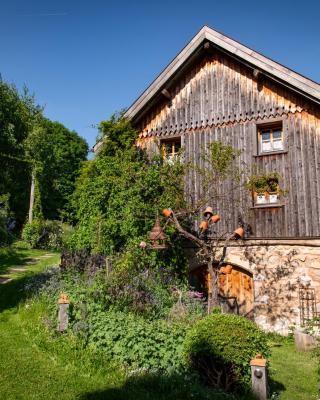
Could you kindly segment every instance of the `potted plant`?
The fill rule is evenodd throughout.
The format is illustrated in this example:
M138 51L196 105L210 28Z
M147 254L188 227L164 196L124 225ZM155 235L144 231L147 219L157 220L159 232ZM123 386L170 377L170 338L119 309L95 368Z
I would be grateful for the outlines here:
M279 182L278 175L275 173L269 175L267 180L268 184L269 199L269 203L277 203L279 198L279 185L278 180Z
M247 187L252 191L254 199L255 204L266 204L268 201L268 190L267 192L268 186L267 181L265 175L252 175L247 183Z
M258 205L269 204L273 204L278 202L280 193L279 184L279 175L275 171L271 173L251 176L247 183L247 188L251 190L253 194L254 203Z

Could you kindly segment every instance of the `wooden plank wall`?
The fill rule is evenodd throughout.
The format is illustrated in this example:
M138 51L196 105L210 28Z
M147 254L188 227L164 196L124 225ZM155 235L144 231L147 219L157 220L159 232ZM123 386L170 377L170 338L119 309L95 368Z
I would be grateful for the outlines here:
M171 103L163 102L153 109L139 124L140 138L138 144L152 152L158 151L154 139L181 136L187 160L198 157L202 148L213 141L219 140L242 150L241 161L251 168L255 165L264 172L278 171L282 178L281 186L289 191L282 208L252 209L252 200L250 194L242 190L235 191L233 199L214 205L223 218L220 224L221 231L233 229L237 224L239 212L251 224L254 237L309 237L320 236L320 111L296 94L267 79L255 79L252 75L252 71L223 55L218 54L205 60L184 76L170 91L172 95ZM274 118L282 118L287 153L261 156L256 157L256 141L257 123ZM192 193L197 199L201 194L201 183L197 177L190 178L187 193Z

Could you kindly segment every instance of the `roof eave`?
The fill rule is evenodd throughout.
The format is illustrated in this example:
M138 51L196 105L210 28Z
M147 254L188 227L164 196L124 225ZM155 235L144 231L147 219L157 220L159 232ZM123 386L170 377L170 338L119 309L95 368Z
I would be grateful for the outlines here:
M135 119L141 111L145 109L146 105L166 86L168 82L183 66L188 60L201 46L203 42L208 41L216 47L252 67L258 69L269 77L299 93L320 105L320 85L305 77L293 71L228 37L206 26L205 25L160 74L133 104L129 107L124 116L131 120Z

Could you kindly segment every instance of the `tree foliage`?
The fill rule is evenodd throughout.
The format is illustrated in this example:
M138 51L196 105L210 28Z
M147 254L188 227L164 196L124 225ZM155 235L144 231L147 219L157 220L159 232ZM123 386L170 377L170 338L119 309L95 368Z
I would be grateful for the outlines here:
M31 132L35 123L36 123L41 115L41 108L35 105L34 98L25 90L21 95L14 86L2 81L0 83L0 159L1 163L0 174L0 194L10 194L9 199L9 207L11 215L16 218L19 224L23 223L25 219L28 207L28 203L30 182L30 163L26 160L24 143L26 139Z
M76 178L79 172L82 163L86 158L88 150L88 146L85 140L78 136L76 132L68 130L65 126L58 122L53 122L48 119L42 118L39 124L36 125L26 140L26 147L27 153L31 161L36 180L37 187L38 185L35 208L35 216L51 220L63 219L69 219L69 199L74 190Z
M42 108L35 103L34 97L30 95L26 88L21 95L14 86L2 81L0 85L0 159L1 163L0 174L0 194L9 194L9 215L17 221L18 228L25 222L29 205L31 178L32 171L36 173L36 199L35 206L36 216L51 219L56 219L68 216L68 204L69 198L74 189L74 182L80 167L81 162L85 160L88 148L86 142L75 133L70 131L58 122L52 122L43 117Z
M165 164L159 156L155 156L151 159L141 150L134 145L137 134L128 122L121 117L113 117L108 121L101 122L100 129L104 136L104 144L96 159L86 163L78 180L73 198L73 207L75 211L75 217L78 222L75 238L75 246L79 248L84 247L96 252L101 252L109 254L123 250L133 242L137 245L141 239L145 238L154 223L156 213L169 204L173 204L180 207L183 203L183 175L184 167L180 162L173 165Z

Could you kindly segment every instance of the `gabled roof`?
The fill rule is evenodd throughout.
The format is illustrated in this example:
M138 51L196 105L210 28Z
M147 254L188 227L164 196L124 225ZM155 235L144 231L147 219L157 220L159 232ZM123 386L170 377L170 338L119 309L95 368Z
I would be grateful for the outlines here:
M203 48L203 44L207 42L252 68L257 70L272 79L277 81L317 103L320 104L320 85L317 83L299 74L270 59L232 39L206 26L205 25L160 74L132 105L126 110L125 117L132 119L136 119L151 101L165 89L168 84L183 68L187 63L192 61L193 56Z

